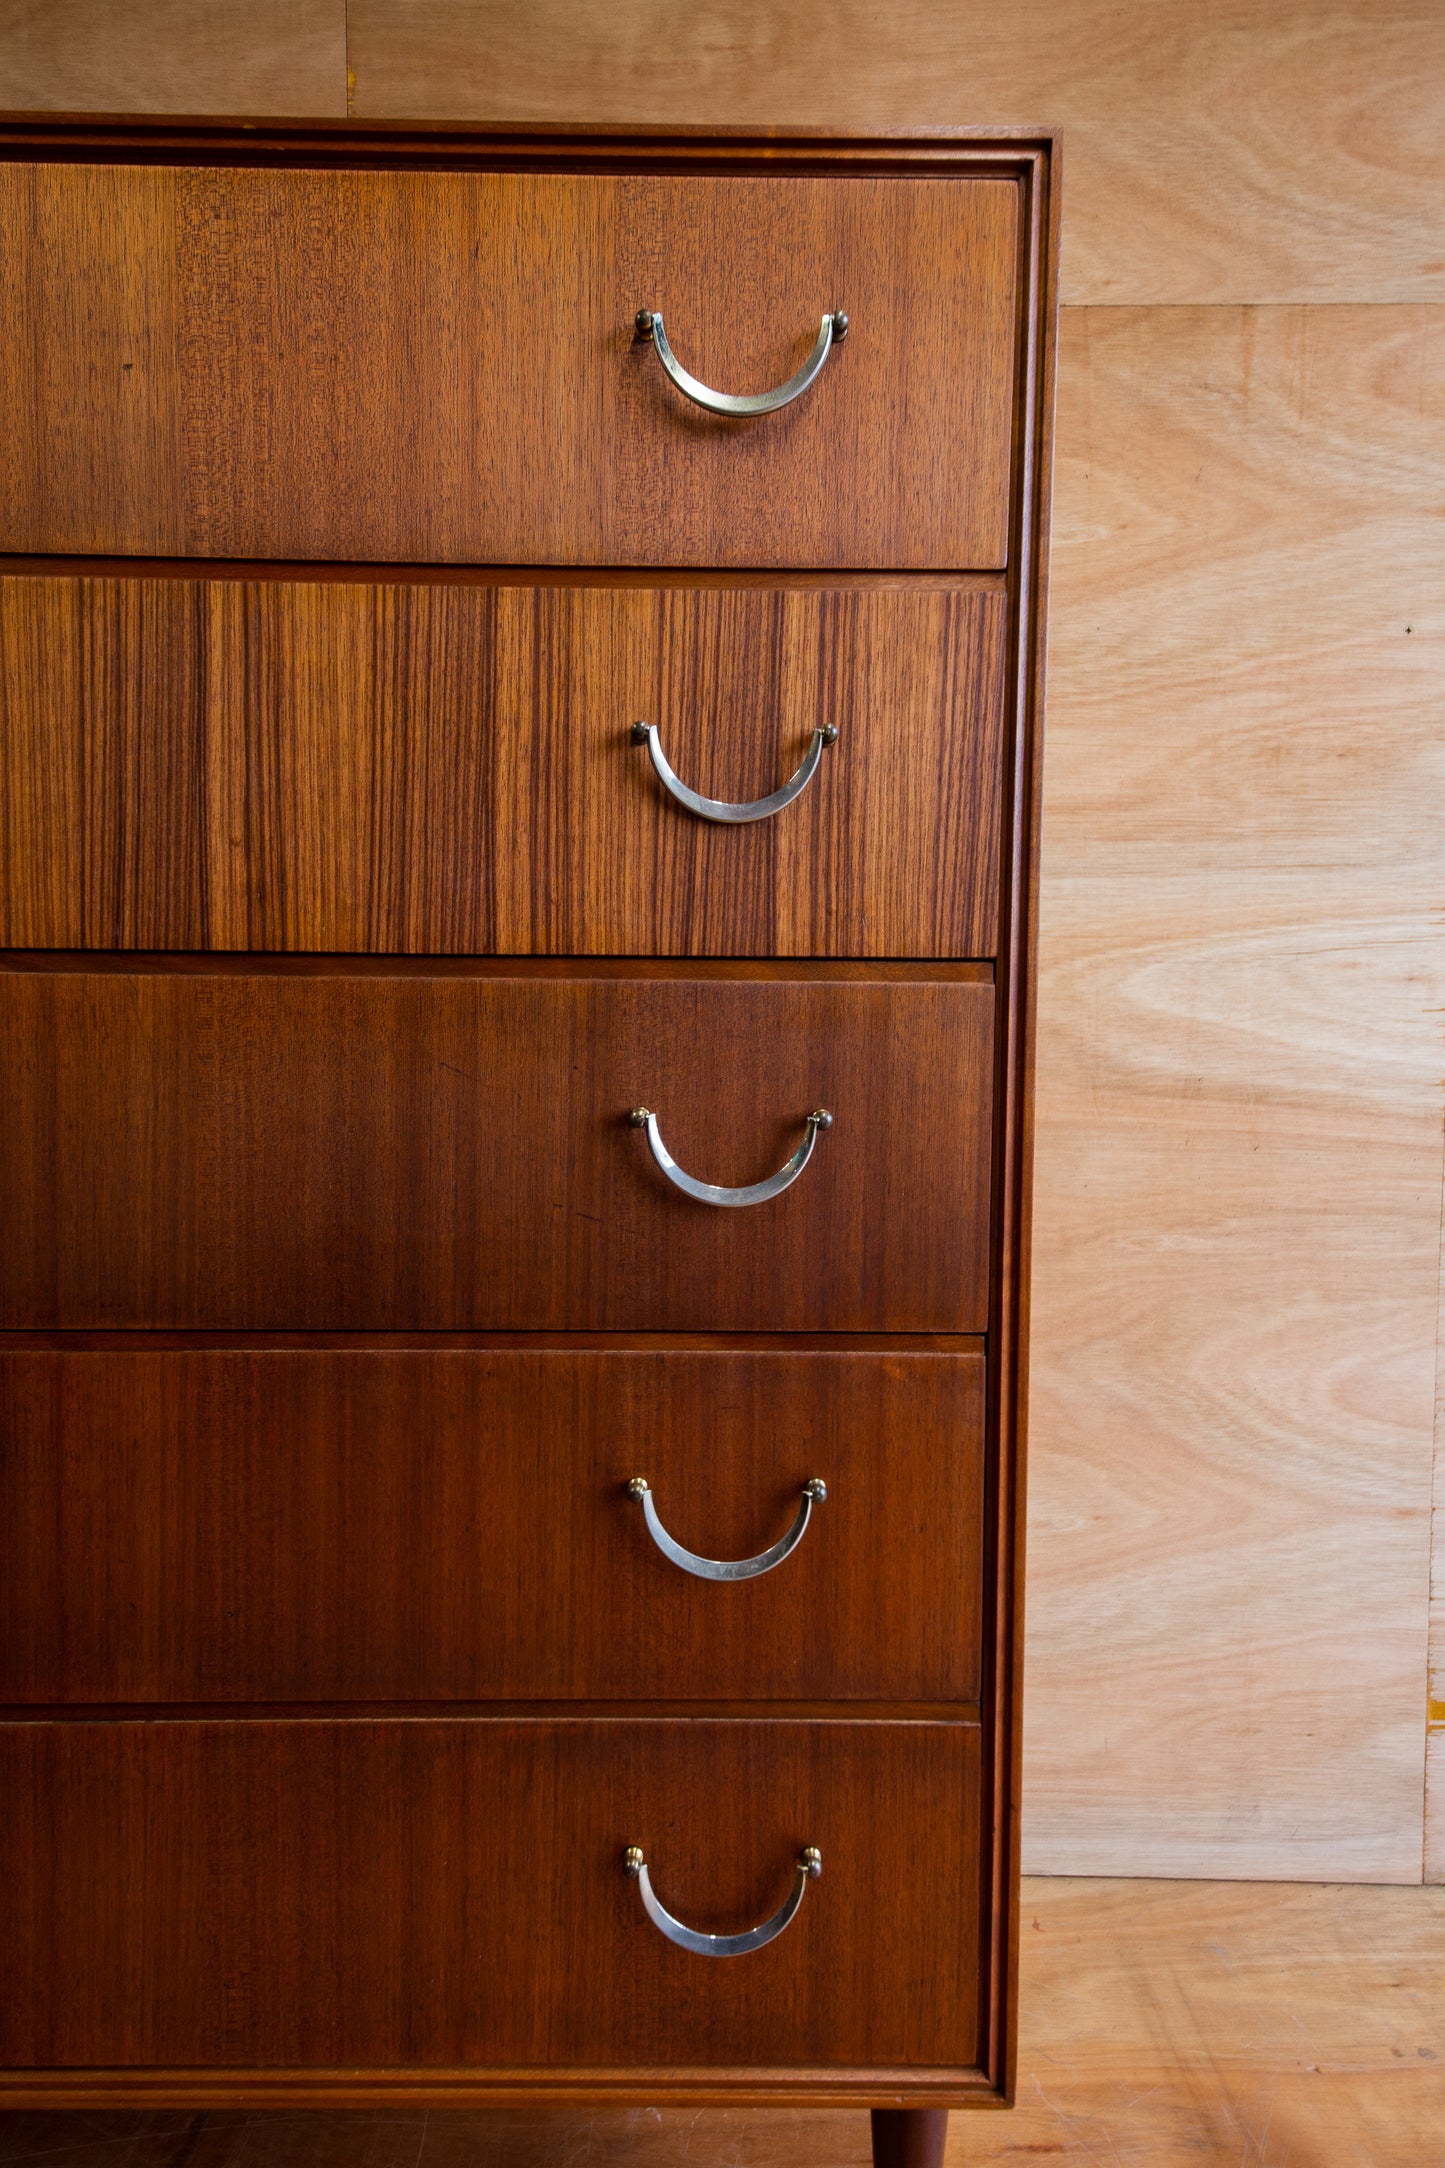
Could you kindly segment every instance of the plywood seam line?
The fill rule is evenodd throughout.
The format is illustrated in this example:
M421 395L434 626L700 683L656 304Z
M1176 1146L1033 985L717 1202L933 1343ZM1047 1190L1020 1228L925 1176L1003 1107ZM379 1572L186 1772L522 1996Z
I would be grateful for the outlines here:
M1111 312L1161 316L1214 313L1239 315L1285 311L1338 312L1416 310L1435 313L1445 310L1445 301L1431 299L1399 301L1369 297L1336 297L1325 298L1300 298L1176 300L1060 300L1061 317L1084 313L1106 314Z
M1442 1397L1441 1353L1445 1343L1445 1098L1442 1094L1442 1154L1440 1264L1434 1386L1435 1419L1430 1528L1430 1564L1425 1676L1425 1752L1422 1811L1422 1882L1445 1882L1445 1421L1445 1401Z

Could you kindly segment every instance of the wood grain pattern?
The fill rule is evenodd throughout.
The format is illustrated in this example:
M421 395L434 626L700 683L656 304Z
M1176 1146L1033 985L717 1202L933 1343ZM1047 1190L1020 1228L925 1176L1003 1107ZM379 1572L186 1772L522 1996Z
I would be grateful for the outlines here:
M127 169L0 162L0 245L18 273L0 324L0 373L25 417L0 464L0 547L13 550L492 563L1000 568L1007 558L1019 187L1010 179L771 175L335 171L216 168ZM777 414L740 424L703 415L673 390L633 323L639 306L659 307L684 364L725 390L767 389L805 360L824 309L847 307L853 328L811 393ZM117 262L136 267L136 320L95 302ZM149 439L185 453L178 467L139 457ZM117 451L111 417L123 399L131 433Z
M1445 2119L1445 2064L1438 2017L1445 1999L1445 1902L1422 1890L1189 1882L1037 1881L1024 1885L1019 2105L1010 2117L954 2118L953 2168L1039 2157L1069 2165L1107 2161L1121 2168L1228 2168L1250 2160L1278 2168L1414 2168L1438 2158Z
M1066 304L1176 304L1286 300L1414 302L1445 299L1445 132L1440 129L1445 20L1430 0L1337 0L1303 14L1293 0L1202 5L1199 0L1153 0L1147 11L1056 0L1008 11L981 0L794 0L784 12L765 0L718 0L702 11L660 0L538 0L525 11L501 0L349 0L349 49L357 115L714 125L813 123L863 129L957 124L1059 127L1068 146L1069 210L1062 262Z
M1433 310L1076 311L1064 323L1041 970L1026 1859L1034 1868L1419 1879L1434 1325L1440 1216L1441 750L1445 320Z
M152 0L5 0L0 9L0 110L342 116L346 113L346 0Z
M952 2066L965 2078L976 2057L979 1739L974 1725L679 1721L504 1723L451 1721L0 1724L0 1925L10 1990L0 2008L0 2065L21 2068L90 2064L535 2070L667 2065L706 2072L750 2061L776 2068ZM704 1931L725 1932L768 1916L786 1895L801 1846L819 1847L825 1867L787 1933L749 1958L718 1964L673 1947L648 1921L621 1858L629 1843L646 1850L659 1899Z
M0 374L7 386L7 427L0 434L0 548L15 548L23 532L56 533L75 519L96 545L145 552L160 548L185 494L180 405L163 391L174 380L177 331L175 186L172 174L151 168L48 167L21 162L0 164L0 243L6 274L0 281Z
M982 967L701 967L487 968L98 970L0 967L0 1323L7 1327L334 1330L536 1329L981 1331L987 1322L994 991ZM650 1105L679 1164L710 1182L738 1185L768 1176L796 1150L808 1111L825 1105L836 1119L795 1187L755 1209L712 1210L669 1187L628 1115Z
M10 947L134 947L463 953L990 956L997 943L1007 601L997 585L860 586L305 582L12 576L0 579L0 941ZM636 716L656 722L672 765L695 789L730 800L762 797L792 774L823 725L842 733L804 797L773 819L730 830L695 819L669 801L629 731Z
M0 1703L557 1699L974 1701L980 1692L984 1354L787 1347L700 1350L665 1343L641 1348L226 1352L0 1353ZM829 1486L797 1551L763 1578L730 1586L694 1579L661 1556L625 1484L646 1476L665 1527L705 1557L750 1558L785 1534L810 1476Z

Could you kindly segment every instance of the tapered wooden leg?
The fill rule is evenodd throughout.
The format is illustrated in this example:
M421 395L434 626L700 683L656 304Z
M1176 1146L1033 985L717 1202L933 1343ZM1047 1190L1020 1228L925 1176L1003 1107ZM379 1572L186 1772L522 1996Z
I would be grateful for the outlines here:
M872 2110L872 2145L874 2168L942 2168L948 2121L947 2109Z

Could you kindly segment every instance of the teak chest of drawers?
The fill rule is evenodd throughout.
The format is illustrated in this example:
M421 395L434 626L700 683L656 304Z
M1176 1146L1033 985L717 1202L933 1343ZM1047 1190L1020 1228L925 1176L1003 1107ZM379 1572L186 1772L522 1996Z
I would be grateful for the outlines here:
M1058 189L1049 139L561 135L10 121L0 136L0 1486L0 2101L35 2105L622 2099L867 2105L880 2163L935 2161L948 2107L998 2103L1012 2086L1033 958Z

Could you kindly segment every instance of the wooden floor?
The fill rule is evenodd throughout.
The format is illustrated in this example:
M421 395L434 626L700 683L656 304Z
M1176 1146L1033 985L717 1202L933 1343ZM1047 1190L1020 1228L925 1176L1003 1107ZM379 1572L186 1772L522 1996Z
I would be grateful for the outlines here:
M1019 2108L1012 2114L953 2118L948 2168L987 2163L1105 2164L1117 2168L1199 2168L1208 2162L1259 2168L1445 2168L1445 1888L1039 1880L1025 1883ZM0 2116L0 2164L45 2163L47 2168L463 2168L665 2168L860 2168L868 2157L866 2116L637 2110L596 2113L174 2113Z

